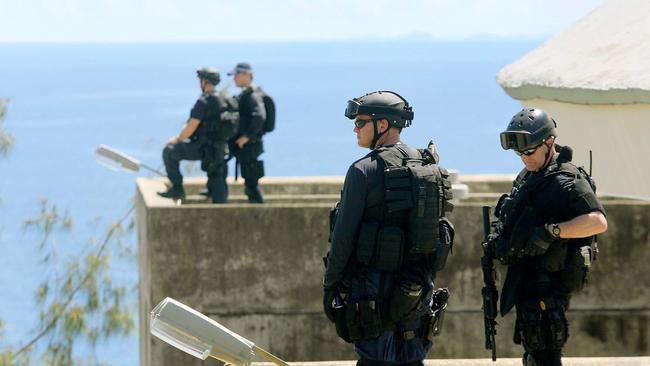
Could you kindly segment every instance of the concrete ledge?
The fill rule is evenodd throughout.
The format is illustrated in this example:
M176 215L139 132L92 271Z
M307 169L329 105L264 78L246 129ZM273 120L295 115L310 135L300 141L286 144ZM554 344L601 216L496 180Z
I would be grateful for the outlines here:
M259 180L266 195L286 195L301 194L305 195L318 194L328 194L339 195L343 185L344 180L344 176L331 176L327 177L264 177ZM485 174L469 175L461 175L459 177L459 183L466 184L469 188L470 193L508 192L516 175L508 174L484 175ZM184 179L184 186L188 195L196 195L201 191L205 190L206 177L189 177ZM243 195L243 179L236 181L230 176L227 181L231 195ZM145 180L150 181L158 181L162 184L161 189L165 189L164 184L168 184L167 178L154 178Z
M563 366L645 366L650 365L650 357L612 357L596 358L587 357L583 358L562 358ZM517 358L500 358L496 363L489 359L463 359L441 360L425 360L425 366L492 366L496 365L503 366L521 366L521 359ZM292 362L291 366L354 366L357 361L334 361L332 362ZM273 363L253 363L254 366L273 366Z
M137 199L138 249L140 279L141 365L207 365L151 337L148 331L148 315L152 307L167 295L191 306L288 361L349 360L354 358L352 347L337 338L333 327L322 314L322 257L327 250L329 200L337 196L343 178L269 178L263 187L270 203L259 205L240 203L217 205L206 203L174 205L173 200L159 198L155 192L165 189L165 180L139 179ZM564 354L574 357L650 356L650 278L648 271L650 260L650 202L612 199L604 202L610 230L599 238L601 255L592 272L589 287L573 297L568 317L571 324L571 335ZM479 188L474 198L460 201L450 216L457 229L454 251L444 271L438 274L437 285L451 288L451 297L441 339L436 340L429 357L442 359L478 357L482 359L490 354L483 348L481 301L482 274L478 261L481 255L481 207L485 202L494 205L498 191L480 191L491 187L502 188L509 185L512 177L484 177L487 183L469 178L468 184ZM512 343L513 313L500 319L497 340L499 356L518 358L522 348ZM205 178L187 180L186 191L203 189ZM242 184L237 182L231 191L233 197L242 195L235 192ZM326 179L320 186L318 179Z

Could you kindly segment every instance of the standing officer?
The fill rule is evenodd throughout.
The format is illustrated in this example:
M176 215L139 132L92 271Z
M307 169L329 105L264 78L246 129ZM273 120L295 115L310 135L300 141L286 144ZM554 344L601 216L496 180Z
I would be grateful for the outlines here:
M253 86L253 75L251 65L245 62L241 62L227 75L234 75L235 84L242 89L238 97L240 122L238 132L231 141L231 152L237 158L237 163L241 168L241 174L245 181L245 192L250 203L264 203L263 196L258 184L259 179L264 176L264 170L263 161L257 159L263 152L262 136L264 132L264 124L267 117L264 102L264 96L260 89Z
M326 316L335 323L338 335L348 342L353 342L361 366L384 365L421 365L432 344L430 338L434 315L434 292L433 281L436 270L441 268L432 254L440 243L439 234L443 232L448 251L453 236L451 225L443 217L444 225L438 221L451 206L446 201L451 195L447 172L435 165L438 156L425 150L415 150L400 141L401 129L410 125L414 115L412 108L404 98L392 91L377 91L349 101L345 113L346 117L353 120L358 145L372 151L351 165L346 174L341 200L331 218L331 245L326 261L323 304ZM418 169L427 169L426 177L438 177L431 182L417 176ZM418 181L417 197L411 199L411 182ZM445 192L439 192L435 187L445 187Z
M524 347L523 365L531 366L561 366L561 353L568 337L568 324L565 316L571 293L582 289L591 263L596 253L595 236L608 230L603 207L596 196L594 183L586 172L571 163L572 150L568 147L555 144L557 123L539 108L527 108L514 115L507 128L500 136L503 149L512 149L521 159L525 167L514 182L511 194L503 196L497 205L496 257L509 267L502 291L500 310L502 317L515 306L517 314L514 341Z
M168 191L158 193L161 197L176 199L184 198L183 178L179 170L180 160L202 160L202 168L208 171L208 189L214 203L223 203L227 201L226 167L224 156L228 150L226 141L234 133L236 118L225 118L229 121L222 120L223 112L229 109L228 103L216 92L215 87L220 82L220 75L216 68L204 67L197 70L202 95L196 102L190 113L190 117L179 135L170 139L163 151L163 159L168 177L172 184Z

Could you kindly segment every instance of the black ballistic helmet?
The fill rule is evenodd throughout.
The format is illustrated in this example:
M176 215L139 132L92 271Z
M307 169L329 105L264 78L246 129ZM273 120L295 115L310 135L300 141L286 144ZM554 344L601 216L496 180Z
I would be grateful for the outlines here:
M388 120L391 127L401 128L410 126L414 117L413 109L403 97L396 93L391 91L376 91L348 101L345 112L345 116L350 119L355 119L358 114L369 115L374 120L384 119Z
M203 79L216 86L220 81L220 76L219 72L216 68L212 67L202 67L196 70L198 78Z
M500 134L501 145L504 150L513 149L519 151L533 148L540 145L550 136L557 137L556 123L547 113L540 109L536 108L527 108L522 110L513 116L506 130Z

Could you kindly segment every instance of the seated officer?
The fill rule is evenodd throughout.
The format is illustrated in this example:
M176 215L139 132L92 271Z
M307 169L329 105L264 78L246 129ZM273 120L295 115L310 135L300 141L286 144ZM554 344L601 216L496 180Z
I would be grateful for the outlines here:
M561 366L561 354L569 333L565 313L568 307L571 294L581 289L584 284L595 249L594 236L608 230L603 207L596 196L593 181L585 171L571 163L572 153L571 148L556 144L557 123L541 109L527 108L514 115L505 131L501 133L501 144L504 149L512 149L521 159L525 167L514 182L512 192L500 199L496 212L500 226L496 247L496 257L509 267L502 291L500 309L502 316L516 306L515 343L524 345L523 364L529 366Z
M214 111L210 109L220 108L217 103L209 103L215 92L215 86L220 82L220 75L216 68L209 67L197 69L202 95L196 102L190 113L190 117L179 135L170 139L163 151L163 159L168 177L172 185L167 191L158 193L161 197L176 199L183 199L185 195L182 176L179 169L181 160L201 160L203 156L203 149L207 142L198 132L207 130L200 125L209 123L210 116L219 115L219 110ZM217 180L210 178L209 189L215 203L226 202L227 190L224 171ZM225 145L221 148L226 149Z

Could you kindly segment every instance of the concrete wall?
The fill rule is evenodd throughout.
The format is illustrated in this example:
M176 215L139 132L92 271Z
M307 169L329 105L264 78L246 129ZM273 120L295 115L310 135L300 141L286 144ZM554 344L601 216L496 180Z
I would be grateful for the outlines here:
M650 104L606 105L595 105L575 104L539 99L521 101L523 106L541 108L549 113L558 123L559 143L569 145L574 148L574 160L579 164L588 167L589 161L589 150L593 150L593 175L598 185L599 192L615 196L638 198L650 200L650 172L649 168L650 146L647 141L650 136Z
M140 339L141 365L204 364L149 336L149 311L165 297L170 296L202 312L288 361L354 359L351 346L339 340L321 310L322 257L327 250L327 219L330 206L335 201L342 182L341 178L326 178L321 185L313 179L304 183L294 179L266 179L263 183L270 203L262 205L235 204L213 205L202 203L198 197L188 196L188 203L176 207L171 200L160 199L154 192L164 190L163 180L138 179L137 212L140 281ZM565 353L570 356L627 356L650 355L650 270L650 203L625 200L607 200L606 205L610 227L609 232L600 238L601 258L594 269L590 286L573 299L570 312L571 336ZM455 249L445 271L439 274L437 285L450 287L452 295L442 335L430 354L430 358L467 358L486 357L490 354L484 348L480 291L483 279L480 268L481 210L482 200L494 204L498 191L506 189L512 177L506 176L495 179L464 178L474 195L457 205L451 217L457 228ZM498 349L499 357L518 357L522 351L511 342L513 316L499 320ZM191 194L198 190L203 181L189 180L187 190ZM239 186L233 185L234 201L242 200Z

